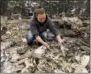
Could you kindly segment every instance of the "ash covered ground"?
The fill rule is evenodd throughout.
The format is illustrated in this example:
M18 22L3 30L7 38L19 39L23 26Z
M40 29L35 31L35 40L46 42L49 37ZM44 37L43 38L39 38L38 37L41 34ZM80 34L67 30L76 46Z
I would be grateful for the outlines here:
M66 18L62 18L62 19L58 21L59 20L54 20L55 22L55 24L59 32L59 33L63 35L63 39L65 40L62 46L61 45L61 50L60 48L55 40L55 39L48 41L48 45L49 44L51 49L49 50L47 49L43 46L38 46L38 44L34 44L33 46L28 46L26 42L26 33L28 29L30 26L27 21L22 21L22 20L18 22L16 20L8 21L4 24L1 25L1 34L2 32L1 41L1 72L4 73L14 73L12 72L19 73L34 73L38 72L53 73L89 73L90 69L90 25L89 20L81 20L75 17L70 17ZM63 51L64 53L66 55L63 55Z

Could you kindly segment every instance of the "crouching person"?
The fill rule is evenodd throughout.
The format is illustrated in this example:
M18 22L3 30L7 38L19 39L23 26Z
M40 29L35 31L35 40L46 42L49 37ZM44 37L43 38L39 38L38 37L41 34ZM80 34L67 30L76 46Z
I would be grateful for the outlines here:
M51 19L47 16L45 11L44 8L36 8L34 12L34 16L31 18L30 25L30 29L27 33L26 37L28 45L32 45L33 44L35 40L39 43L47 47L48 49L49 47L49 46L47 42L46 41L50 35L55 37L57 40L59 44L60 42L60 45L63 41L57 31L54 25L54 24Z

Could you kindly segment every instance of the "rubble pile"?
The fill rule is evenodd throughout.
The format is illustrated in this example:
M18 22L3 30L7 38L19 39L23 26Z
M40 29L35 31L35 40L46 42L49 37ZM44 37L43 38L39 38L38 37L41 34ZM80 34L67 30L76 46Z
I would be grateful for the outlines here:
M49 46L50 44L50 49L46 49L46 47L44 46L38 46L37 44L32 46L28 46L26 42L26 33L29 27L30 27L28 23L26 22L21 22L17 24L15 23L6 23L4 26L2 23L1 30L2 34L1 41L1 69L2 73L14 73L12 72L19 73L34 73L38 72L55 73L89 73L90 68L89 70L88 66L90 65L90 45L89 41L90 37L90 33L89 29L84 28L84 32L83 30L79 30L79 32L77 32L72 29L67 29L65 26L65 29L59 27L59 30L58 30L60 34L63 34L64 42L61 47L60 49L60 47L54 39L53 40L48 42ZM86 27L90 28L88 27L91 25L87 22L81 21L82 22L82 26L80 28L86 25ZM73 32L69 32L69 30L71 31ZM85 37L82 36L84 35ZM64 55L63 53L64 51Z

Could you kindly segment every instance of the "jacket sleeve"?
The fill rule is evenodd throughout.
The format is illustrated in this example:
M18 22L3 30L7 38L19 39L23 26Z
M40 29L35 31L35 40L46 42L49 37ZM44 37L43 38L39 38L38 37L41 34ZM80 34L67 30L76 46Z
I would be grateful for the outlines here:
M39 34L38 29L37 29L36 24L33 19L30 23L30 29L33 35L34 36L40 35Z
M48 27L51 32L56 36L58 35L57 29L56 28L54 24L51 20L52 19L48 18L48 22L46 23L48 23Z

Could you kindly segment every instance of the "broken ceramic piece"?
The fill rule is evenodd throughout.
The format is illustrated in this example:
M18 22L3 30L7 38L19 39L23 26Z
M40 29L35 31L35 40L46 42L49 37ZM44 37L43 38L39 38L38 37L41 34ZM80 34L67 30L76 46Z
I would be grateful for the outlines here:
M46 47L45 46L42 46L38 47L36 50L35 48L34 55L33 56L41 58L44 53L45 53Z
M88 64L90 60L90 57L87 55L83 55L81 58L81 65L84 67L86 67Z

